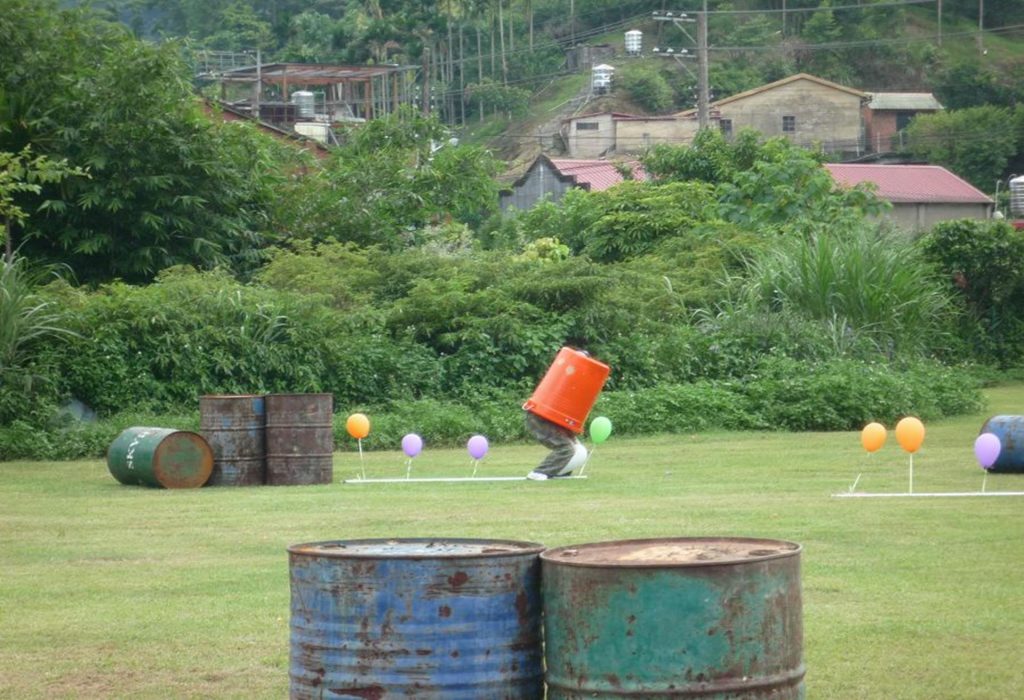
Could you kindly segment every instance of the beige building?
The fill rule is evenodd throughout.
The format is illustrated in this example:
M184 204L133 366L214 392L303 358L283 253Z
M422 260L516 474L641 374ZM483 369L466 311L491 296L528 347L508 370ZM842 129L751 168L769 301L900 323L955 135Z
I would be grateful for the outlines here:
M871 98L867 93L847 87L808 74L800 73L711 103L711 113L718 118L720 128L727 136L743 128L754 128L767 137L784 136L801 147L822 149L827 152L856 157L866 151L861 107ZM680 118L694 118L697 110L687 110L676 114Z
M674 116L638 116L620 113L607 112L573 117L563 121L561 133L569 158L599 158L614 154L633 154L642 152L652 145L663 143L676 145L691 143L698 129L696 118L681 118Z
M927 231L939 222L957 219L987 220L993 217L994 201L972 185L945 168L934 165L904 165L829 163L824 165L839 187L853 187L865 183L869 184L879 197L890 202L893 208L884 216L909 233Z

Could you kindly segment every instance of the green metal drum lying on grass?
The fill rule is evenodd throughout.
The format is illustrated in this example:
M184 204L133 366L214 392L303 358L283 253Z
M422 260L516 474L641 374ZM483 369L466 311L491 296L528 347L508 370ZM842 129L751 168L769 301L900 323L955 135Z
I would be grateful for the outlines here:
M546 672L549 700L593 698L700 698L704 700L793 700L804 697L799 545L784 541L738 538L671 538L594 543L550 549L541 554Z
M194 432L152 427L132 427L124 430L109 446L107 454L108 469L117 481L123 484L170 488L200 488L211 475L213 464L212 450L202 436Z

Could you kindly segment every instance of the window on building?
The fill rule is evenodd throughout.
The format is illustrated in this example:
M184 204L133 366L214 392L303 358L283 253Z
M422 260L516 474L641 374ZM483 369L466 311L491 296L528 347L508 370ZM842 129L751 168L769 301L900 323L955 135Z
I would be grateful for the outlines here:
M596 122L577 122L576 127L577 131L586 130L598 130L600 125Z
M898 112L896 115L896 125L897 131L902 131L908 127L912 119L916 116L916 112Z
M731 136L733 131L733 125L731 119L720 119L719 124L720 130L724 136Z
M782 116L782 129L783 133L794 133L796 130L796 120L795 116Z

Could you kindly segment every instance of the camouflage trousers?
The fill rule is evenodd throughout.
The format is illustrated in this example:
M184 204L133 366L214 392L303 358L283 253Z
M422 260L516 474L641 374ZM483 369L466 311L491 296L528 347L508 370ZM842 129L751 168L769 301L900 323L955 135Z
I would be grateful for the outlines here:
M533 437L552 451L533 470L551 477L560 475L574 455L579 442L575 434L570 430L528 411L525 415L526 426Z

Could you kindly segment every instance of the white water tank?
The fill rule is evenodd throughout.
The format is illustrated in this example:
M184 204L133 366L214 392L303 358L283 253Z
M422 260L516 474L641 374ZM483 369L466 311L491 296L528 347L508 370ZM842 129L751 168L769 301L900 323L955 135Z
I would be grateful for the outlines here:
M1018 176L1009 180L1009 201L1011 218L1016 219L1024 219L1024 176Z
M299 119L313 119L315 115L315 96L313 92L307 91L295 91L291 97L291 102L296 105L296 111Z
M640 56L642 51L642 32L638 30L630 30L625 33L625 44L626 54L629 56Z
M594 93L603 94L611 91L612 84L615 68L606 64L600 64L592 68L592 89Z

